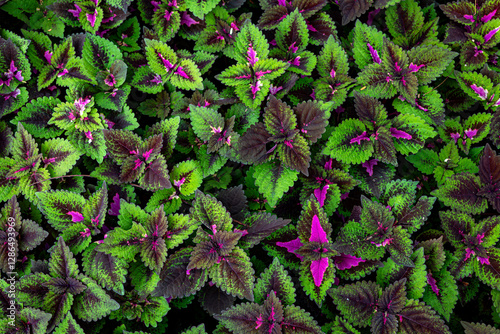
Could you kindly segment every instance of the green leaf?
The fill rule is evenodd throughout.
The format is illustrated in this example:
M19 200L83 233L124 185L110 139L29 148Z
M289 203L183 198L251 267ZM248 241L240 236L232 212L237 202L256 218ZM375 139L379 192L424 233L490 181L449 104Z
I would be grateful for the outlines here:
M347 119L340 124L330 136L323 153L329 155L333 158L341 161L345 163L351 163L356 164L364 162L371 157L374 149L370 137L366 133L366 127L362 121L355 119ZM355 140L364 134L365 134L366 140Z
M394 40L398 38L406 39L409 32L412 32L420 30L424 24L424 16L418 3L412 0L406 0L393 6L388 7L386 13L386 24L389 29L389 33L393 36Z
M428 84L440 76L452 61L458 54L440 46L432 45L422 45L411 49L408 53L409 62L418 66L425 65L416 72L415 75L417 77L419 85L423 85Z
M411 163L421 172L425 174L429 175L433 174L435 168L438 162L440 161L438 155L435 151L428 149L421 149L415 154L405 157Z
M186 1L186 3L187 8L197 17L204 20L204 16L212 11L217 5L220 1L221 0L211 0L207 1L195 0L190 0Z
M187 215L179 214L175 214L167 216L168 222L168 227L167 236L165 240L167 248L171 249L178 246L194 232L199 225Z
M275 37L278 47L285 51L289 51L293 47L294 49L297 48L294 53L300 52L304 50L307 46L309 41L309 36L306 22L303 16L300 14L298 9L296 9L284 18L280 23L277 28Z
M170 178L175 186L179 191L181 195L188 196L194 193L199 187L202 184L203 176L199 163L195 160L188 160L179 163L172 168L172 172L170 174Z
M278 299L285 305L293 305L296 299L295 294L295 289L291 278L288 273L280 263L278 259L275 257L272 263L261 275L257 280L254 291L255 302L262 305L270 292L274 291Z
M81 195L66 191L53 191L36 194L40 200L40 209L45 216L51 226L57 230L62 232L66 228L75 223L72 218L73 216L67 212L77 212L81 213L85 204L85 199Z
M338 75L347 76L349 68L348 63L347 54L333 36L330 36L326 42L318 58L318 63L317 67L319 74L323 77L330 77L334 78Z
M282 197L294 183L298 178L299 172L286 167L278 163L269 162L255 166L254 167L253 177L255 178L255 183L258 187L259 193L263 194L271 207L275 206Z
M438 295L433 291L429 285L426 288L423 298L425 302L440 314L447 320L448 322L458 299L458 289L456 281L450 273L446 270L443 270L438 273L432 273L432 276L436 281L438 289Z
M80 154L69 141L61 138L57 138L46 141L42 144L41 151L45 159L43 160L46 165L49 164L48 170L52 173L50 174L55 177L65 175L73 167L80 157Z
M461 72L455 71L455 77L460 86L465 93L474 99L478 101L485 101L488 96L488 92L491 92L493 88L493 84L490 79L486 76L482 74L475 72ZM475 91L472 87L475 87Z
M376 59L372 55L368 46L369 43L374 50L374 54L376 51L376 56L380 57L383 47L383 42L384 34L376 29L375 27L369 26L357 20L355 26L353 40L353 55L354 59L360 70L364 69L366 65L374 63Z
M53 332L55 334L64 334L69 333L80 334L84 334L84 332L82 328L78 324L70 313L68 313L66 317L64 319Z
M235 247L232 252L221 260L219 264L212 266L209 270L209 276L218 288L235 297L245 298L251 301L255 300L253 292L255 279L253 270L250 259L246 253L238 247Z
M124 260L108 254L99 251L97 244L93 243L83 252L83 268L86 275L93 279L105 289L112 290L121 295L124 295L124 284L126 281L128 263Z
M392 126L396 129L405 132L411 136L411 139L399 138L394 138L394 145L397 150L404 155L411 153L417 153L424 145L426 139L435 137L437 134L432 127L424 122L420 117L409 114L401 114L393 119Z
M202 90L203 86L201 74L199 69L193 61L188 59L182 59L179 63L177 68L175 72L170 76L170 83L174 86L181 89L188 90L194 90L198 89Z
M62 237L59 237L56 245L53 251L52 251L49 263L49 270L52 277L58 277L64 279L66 279L70 277L75 278L79 273L78 266L74 257L69 248L65 243Z
M382 290L376 283L368 281L360 281L355 284L345 285L328 291L338 309L347 320L357 326L365 327L370 325L375 308Z
M120 305L114 300L93 280L83 275L79 275L79 279L86 285L87 289L75 297L75 306L73 309L76 316L81 319L87 321L96 321L108 315L112 312L120 308Z
M224 118L216 111L210 108L202 107L195 106L191 104L189 107L190 109L190 113L191 123L194 131L199 138L204 141L208 141L212 136L215 133L221 132L225 125Z
M447 206L457 210L472 214L478 214L484 212L487 208L488 204L486 198L480 197L478 193L481 187L481 183L478 176L468 173L454 175L446 179L445 183L437 189L430 193L435 196Z
M53 108L62 102L58 99L53 97L42 97L33 100L25 106L22 109L10 123L16 124L21 123L27 131L35 137L44 138L53 138L61 135L64 131L53 125L46 124L52 116Z
M500 330L493 327L493 326L485 324L479 323L473 323L462 321L461 322L462 325L465 330L465 334L479 334L483 333L496 334L500 334Z
M387 73L384 69L384 67L377 63L371 63L373 64L368 64L358 76L357 80L362 86L367 88L363 91L368 95L377 98L391 98L395 96L398 91L392 81L387 81Z
M327 258L328 262L328 266L324 272L322 280L320 286L316 286L314 278L312 274L312 261L305 261L301 263L300 270L300 276L299 278L303 289L306 294L319 306L321 306L326 297L327 292L332 286L335 280L335 270L336 268L331 258Z
M236 38L234 43L235 51L233 55L234 59L241 63L245 64L250 61L248 60L249 54L248 54L250 46L255 52L257 59L266 59L269 53L269 45L265 37L261 31L253 23L248 23L242 27Z
M176 193L175 188L171 188L167 189L161 189L155 192L150 198L145 208L146 212L152 212L156 208L163 205L166 214L170 214L178 210L182 206L182 201Z
M284 308L284 320L282 325L287 332L294 333L299 333L301 332L318 334L323 333L317 323L311 315L310 313L294 305L289 305ZM290 331L290 327L292 328Z
M473 262L474 271L479 279L484 283L495 289L500 290L500 250L495 248L490 248L485 252L486 256L487 262L483 261L479 261L479 258L476 258Z
M213 231L215 225L216 231L231 231L233 227L231 217L229 213L222 203L215 198L209 195L205 195L200 191L196 191L195 200L193 201L193 205L190 210L191 218L195 223L201 223Z
M122 228L116 228L106 234L109 235L100 246L99 250L103 252L123 259L131 263L140 250L141 238L144 238L146 231L142 225L132 222L132 227L126 231Z
M91 242L90 231L87 226L82 223L76 223L66 228L62 234L62 236L66 244L69 246L72 253L77 254L81 252L88 247Z

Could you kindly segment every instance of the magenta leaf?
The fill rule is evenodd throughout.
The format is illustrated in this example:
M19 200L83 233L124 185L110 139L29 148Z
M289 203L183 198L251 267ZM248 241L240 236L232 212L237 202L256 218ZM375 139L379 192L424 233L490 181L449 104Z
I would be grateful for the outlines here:
M409 134L403 131L391 127L390 130L391 136L397 138L401 138L409 140L412 139L412 136Z
M361 145L361 141L364 140L370 141L370 138L368 136L366 131L362 131L364 132L360 135L355 137L350 140L350 144L357 143L359 145Z
M497 11L497 9L494 9L493 11L488 14L483 16L481 19L482 22L485 23L491 20L495 15Z
M92 28L94 28L96 20L98 14L97 10L97 8L93 14L91 14L87 13L86 15L87 19L90 23L90 26L91 24Z
M325 185L323 188L319 188L314 190L314 194L320 205L320 207L323 207L326 199L327 191L329 189L329 185ZM316 215L315 217L317 217Z
M120 207L120 197L118 193L117 192L113 198L113 202L110 205L110 209L108 210L108 214L110 215L117 216L119 215Z
M180 24L183 25L183 24L188 26L189 27L192 25L201 23L197 21L196 21L192 18L191 17L187 12L182 12L181 21L180 19Z
M296 239L286 242L276 242L276 245L280 247L285 247L288 251L289 252L295 254L301 261L303 260L303 256L300 255L295 252L303 246L303 244L300 240L300 238L296 238Z
M427 277L427 282L431 287L433 292L438 296L439 296L439 288L438 288L436 280L433 277L431 273L432 272L428 272Z
M329 264L328 257L325 257L318 260L315 260L311 262L310 268L314 281L315 285L319 287L321 284L323 280L324 274Z
M74 211L70 211L66 213L71 216L73 222L80 222L84 220L84 219L83 215L79 212Z
M367 43L367 45L370 51L370 53L374 62L380 64L381 64L381 60L378 54L377 50L376 50L372 47L370 43Z
M340 253L340 254L336 256L333 258L335 262L336 267L340 270L345 270L357 266L359 263L367 261L365 260L348 254Z
M484 43L487 43L500 29L500 27L498 27L494 29L487 33L484 37Z
M311 235L309 239L310 242L313 242L328 243L328 241L326 233L321 225L321 224L317 215L314 215L312 220L311 231Z
M371 176L373 175L373 169L376 164L377 166L377 164L379 160L377 159L371 159L367 161L363 163L362 162L362 167L364 167L366 168L366 172Z
M473 84L469 86L475 91L473 92L477 93L480 99L484 100L486 99L488 94L488 90L487 90L480 86L475 85L477 84Z

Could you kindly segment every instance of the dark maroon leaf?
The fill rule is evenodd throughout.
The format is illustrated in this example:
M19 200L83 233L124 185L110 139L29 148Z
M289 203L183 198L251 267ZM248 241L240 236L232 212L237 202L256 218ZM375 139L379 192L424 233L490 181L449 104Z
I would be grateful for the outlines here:
M286 140L278 145L278 154L280 159L284 166L301 172L306 176L310 175L309 174L308 170L311 160L309 147L305 139L300 135L298 134L292 138L294 139Z
M292 6L299 9L299 11L303 16L306 20L307 19L315 13L322 9L327 3L327 1L323 0L295 0L293 1L292 2Z
M366 12L370 7L374 0L339 0L339 5L342 15L342 25L345 25L350 22L354 20Z
M260 18L258 23L258 27L262 29L271 29L277 26L289 13L286 7L281 6L277 5L269 8L264 12Z
M373 315L371 326L371 332L378 334L393 334L397 333L398 323L397 318L394 314L378 312Z
M171 188L172 186L169 180L169 176L166 162L164 156L160 156L154 160L146 166L144 176L140 180L139 184L147 189L152 191L166 188Z
M192 248L184 248L169 256L167 261L163 267L160 276L160 280L153 293L154 295L175 298L181 298L189 296L200 290L206 282L208 278L206 270L198 269L187 270L191 255Z
M495 328L490 325L479 323L472 323L464 321L460 321L462 325L465 330L465 334L487 334L485 333L492 334L500 334L500 330Z
M130 131L126 130L102 130L105 138L108 151L119 163L134 154L132 152L138 150L142 142L140 138L136 135Z
M264 122L266 129L273 137L272 141L281 142L284 140L290 139L289 137L294 131L297 125L296 117L290 107L285 103L271 95L264 111Z
M266 158L269 153L267 151L266 144L268 143L271 136L267 131L263 123L258 123L251 126L244 135L240 138L239 143L239 148L238 152L241 158L245 162L250 163L261 162Z
M485 64L488 59L487 53L482 52L478 52L483 50L480 50L474 42L469 41L463 44L460 54L461 60L464 64L472 69L476 69L481 68Z
M448 26L446 36L444 43L465 42L467 41L467 34L466 36L467 31L464 26L453 22L452 22L448 24Z
M401 333L437 334L451 333L448 327L432 308L426 305L422 302L414 302L402 309L397 315L400 321L399 326Z
M226 189L223 189L218 193L217 198L224 205L231 215L232 218L238 220L244 220L243 215L246 210L247 204L247 198L244 193L243 189L243 185L240 184L239 186Z
M379 312L384 312L397 313L401 311L405 305L407 300L406 295L406 278L403 278L386 288L382 294L379 301Z
M241 238L241 247L246 248L252 247L268 236L275 231L281 228L292 221L288 219L283 219L279 218L274 215L267 213L263 212L254 214L246 219L243 223L246 232Z
M124 183L130 183L136 181L139 177L145 170L145 163L139 158L135 154L125 159L122 164L120 176L120 181Z
M311 101L301 103L294 107L294 111L297 117L297 124L300 131L304 137L312 143L315 143L321 136L325 131L326 126L328 123L323 110L319 107L317 103L312 101Z
M226 293L214 285L204 288L200 295L199 301L204 309L212 316L220 313L233 305L236 299L236 298Z
M377 140L375 140L373 145L374 149L373 157L383 162L397 166L398 164L396 155L396 151L394 146L394 142L390 132L385 127L381 127L376 132L377 136Z
M485 184L498 184L500 181L500 156L497 155L495 151L492 150L489 144L486 144L482 157L479 163L479 174L481 182Z

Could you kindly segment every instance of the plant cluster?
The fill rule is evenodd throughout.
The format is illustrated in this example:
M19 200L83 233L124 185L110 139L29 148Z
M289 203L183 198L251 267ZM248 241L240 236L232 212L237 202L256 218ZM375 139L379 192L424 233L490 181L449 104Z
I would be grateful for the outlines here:
M353 333L391 334L500 333L500 154L500 0L460 0L453 2L399 0L0 0L0 9L9 21L0 31L0 333L222 334L227 333Z

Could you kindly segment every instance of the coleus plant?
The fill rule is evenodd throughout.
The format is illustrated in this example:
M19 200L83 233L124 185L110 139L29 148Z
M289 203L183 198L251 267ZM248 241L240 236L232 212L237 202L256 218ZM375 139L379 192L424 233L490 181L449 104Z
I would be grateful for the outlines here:
M466 172L448 177L442 185L431 193L446 205L456 210L471 214L479 214L486 211L489 202L496 211L500 213L500 201L498 184L500 180L500 159L487 143L484 149L483 154L479 162L479 177L471 172Z
M103 179L114 184L129 183L138 180L140 186L148 190L154 191L159 189L171 187L166 161L162 154L163 142L163 133L152 135L143 141L142 139L130 131L124 130L104 130L103 132L110 155L94 173L95 176Z
M339 310L348 320L357 326L364 327L371 326L371 333L375 334L384 333L451 333L448 327L441 318L437 315L433 309L422 302L407 298L406 287L406 277L394 283L382 291L382 288L374 282L364 281L349 285L332 289L328 291L334 302Z
M12 143L12 157L8 157L0 158L2 169L2 183L0 189L3 200L9 200L13 195L17 195L22 192L25 197L37 204L39 200L36 196L36 192L46 191L50 189L51 182L50 177L56 177L64 175L72 168L81 155L70 142L62 138L57 138L49 140L42 144L41 150L32 135L20 124L18 124L18 130Z
M28 219L22 219L21 210L16 196L13 196L3 207L0 213L0 245L0 268L5 274L11 272L16 267L16 263L28 259L20 254L26 253L36 248L49 234L35 221ZM9 241L11 236L16 242ZM15 232L12 235L11 229L13 228ZM16 255L13 259L12 253ZM12 251L12 245L14 250Z
M25 276L20 280L17 292L17 296L23 305L42 310L52 315L47 328L48 332L52 331L66 316L70 309L77 318L89 321L95 321L107 315L112 311L119 308L119 304L114 300L92 279L80 272L73 254L61 236L52 250L50 260L42 262L31 274Z
M355 92L355 108L359 119L348 119L342 122L331 135L323 153L329 155L333 158L346 163L365 163L372 157L378 161L398 166L396 151L403 154L416 153L423 147L426 139L434 137L437 133L418 116L410 114L401 114L394 118L389 119L385 106L377 99Z
M491 62L496 63L495 54L497 50L496 46L500 40L500 36L496 35L500 21L500 8L499 4L493 1L487 1L478 3L465 0L440 5L440 8L443 12L452 22L448 23L447 30L446 43L460 43L462 47L460 55L460 62L463 70L470 71L482 68L486 62ZM489 58L493 55L493 59Z
M471 159L460 157L457 146L453 141L449 141L447 145L440 150L439 155L436 151L429 149L421 149L415 154L407 157L406 159L410 162L421 172L428 175L433 175L438 185L443 184L448 177L464 172L477 173L479 170L476 164Z
M216 317L220 322L218 329L225 328L232 331L238 331L245 330L245 332L258 334L278 332L287 333L322 333L320 328L310 314L299 307L293 305L296 298L295 290L291 278L284 269L282 265L275 259L268 269L265 270L257 281L255 289L256 303L250 303L240 304L226 310Z
M197 244L193 247L183 247L170 257L160 275L161 279L154 293L166 297L177 298L191 295L203 287L209 278L213 284L228 294L253 301L254 272L249 257L244 250L254 246L271 233L288 224L291 220L284 220L264 212L247 216L242 222L234 226L232 216L223 205L215 198L197 191L196 196L191 209L190 218L195 224L204 226L206 229L199 227L193 240Z
M283 74L290 64L273 58L268 58L269 52L269 44L261 31L254 25L249 23L242 27L235 40L234 47L234 51L231 56L239 63L231 66L216 76L223 84L235 87L235 93L246 106L252 109L256 109L266 97L269 91L270 85L270 80L274 79Z

